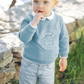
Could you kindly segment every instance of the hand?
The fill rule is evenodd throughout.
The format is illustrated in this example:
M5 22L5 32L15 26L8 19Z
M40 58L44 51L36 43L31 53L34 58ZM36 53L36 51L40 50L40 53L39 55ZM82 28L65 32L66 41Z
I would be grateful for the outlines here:
M61 58L59 62L60 71L64 71L66 69L67 65L67 58Z
M44 18L44 17L41 13L37 13L39 12L37 11L31 23L31 24L35 26L36 25L39 23L39 20Z

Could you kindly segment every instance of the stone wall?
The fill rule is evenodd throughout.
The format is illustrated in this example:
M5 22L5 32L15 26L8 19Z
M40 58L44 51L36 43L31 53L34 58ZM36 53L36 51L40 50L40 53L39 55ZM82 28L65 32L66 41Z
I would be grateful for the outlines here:
M27 3L21 6L15 6L1 14L0 15L0 84L5 84L10 80L14 78L17 79L19 79L19 72L21 63L22 55L23 43L19 40L18 36L18 32L20 27L20 25L25 15L26 15L32 12L32 6L31 2L29 3ZM59 4L52 10L54 11L62 16L66 25L69 35L69 40L70 44L72 41L72 43L78 39L79 39L81 35L81 31L84 31L84 0L72 0L74 1L70 0L71 1L67 0L60 1L62 0L60 0ZM75 39L74 29L76 29L76 37ZM71 48L71 43L70 46Z

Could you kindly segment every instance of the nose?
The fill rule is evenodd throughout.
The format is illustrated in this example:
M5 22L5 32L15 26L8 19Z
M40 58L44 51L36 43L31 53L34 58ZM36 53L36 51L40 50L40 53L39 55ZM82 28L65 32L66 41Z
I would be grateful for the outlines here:
M37 8L41 9L44 7L40 6Z
M42 9L43 8L42 4L39 4L38 7L40 9Z

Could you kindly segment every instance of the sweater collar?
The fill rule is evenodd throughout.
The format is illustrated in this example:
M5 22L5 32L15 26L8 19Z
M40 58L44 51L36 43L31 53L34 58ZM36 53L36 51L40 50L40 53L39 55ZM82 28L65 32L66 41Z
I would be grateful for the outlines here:
M52 20L54 18L54 12L53 11L51 11L51 15L47 17L44 17L44 19L42 19L42 20L48 19L48 20ZM35 15L35 12L33 11L32 14L34 16ZM40 20L41 20L41 19Z

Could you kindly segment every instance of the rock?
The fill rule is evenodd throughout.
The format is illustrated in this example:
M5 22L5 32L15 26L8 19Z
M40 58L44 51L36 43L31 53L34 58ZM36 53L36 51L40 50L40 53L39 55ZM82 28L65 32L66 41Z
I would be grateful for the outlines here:
M76 46L76 42L74 40L70 45L70 49L72 49L73 50Z
M0 83L2 84L4 82L4 78L9 74L7 72L3 72L0 76Z
M5 34L4 34L2 38L0 40L0 67L4 67L9 63L10 63L13 58L13 53L12 53L14 50L17 45L18 49L16 47L16 50L20 50L17 52L21 53L21 47L19 48L21 40L20 42L19 38L18 40L17 33L13 32L15 33ZM13 47L13 51L12 50ZM19 59L21 59L20 57Z
M14 56L11 56L5 59L0 61L0 67L4 67L9 63L12 61L13 57Z
M66 26L69 34L71 34L72 30L73 31L75 27L75 23L76 23L74 18L73 18L66 16L62 15L61 13L56 13L62 16Z
M22 57L23 44L22 42L21 45L18 47L13 47L12 52L15 58L16 56L17 58L20 57ZM17 56L17 54L18 54L18 55Z
M18 58L13 58L13 61L16 62L21 62L22 58L22 57Z
M0 84L5 84L11 79L12 79L15 73L16 72L11 71L10 73L4 72L0 75Z
M0 84L2 84L2 82L5 84L11 79L13 78L16 71L14 61L13 61L7 65L2 69L0 69Z
M4 34L0 40L0 44L2 44L10 48L17 46L17 47L21 45L23 43L19 40L18 36L18 32L14 32L12 33Z
M75 0L79 3L83 3L84 1L84 0Z
M12 51L10 47L10 49L5 46L3 42L3 44L2 46L0 42L0 63L2 59L3 60L7 58L8 57L12 56L11 50Z
M23 5L21 5L15 6L9 9L10 10L3 12L5 13L0 14L0 83L6 84L7 82L8 81L14 78L17 79L19 79L19 75L20 65L22 59L23 47L23 42L20 41L18 37L18 35L21 23L25 15L27 15L31 13L32 11L32 3L30 2L31 3L26 3ZM59 0L59 1L58 5L52 10L54 11L58 14L62 16L68 31L69 35L69 42L71 42L73 43L69 46L72 47L72 45L75 45L75 41L74 43L73 41L80 39L81 35L81 31L83 31L83 36L84 34L84 27L82 27L84 24L84 2L83 2L76 0ZM56 75L57 78L61 78L63 75L63 74L59 72L58 75ZM74 34L74 29L76 29L76 31ZM76 38L75 36L76 33Z
M84 35L84 27L82 27L80 28L74 32L72 32L69 36L69 40L70 42L73 41L80 39L81 37L82 31L83 33L83 37Z
M0 31L0 34L3 34L10 33L10 30L6 29L7 30Z
M56 74L56 78L62 78L63 77L63 73L59 72Z
M81 26L79 27L84 26L84 15L82 11L79 11L75 9L74 11L73 9L71 10L62 12L63 15L73 17L75 19L76 19L78 26Z
M20 67L16 62L15 69L16 67L16 72L14 76L14 79L18 79L19 81L19 77Z

